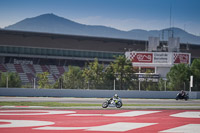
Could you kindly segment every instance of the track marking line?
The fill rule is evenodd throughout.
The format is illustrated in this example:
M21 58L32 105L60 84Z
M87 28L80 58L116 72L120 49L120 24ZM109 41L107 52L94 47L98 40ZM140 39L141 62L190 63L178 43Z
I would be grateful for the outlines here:
M0 108L49 108L46 106L0 106Z
M156 123L134 123L122 122L118 122L116 123L105 125L93 127L91 127L88 129L86 130L91 131L118 131L123 132L136 129L139 128L140 128L153 125L158 124Z
M39 126L43 126L52 125L55 123L53 122L43 121L29 120L0 120L0 122L10 122L7 124L0 124L0 128L6 128L21 127L28 127Z
M74 111L60 111L46 110L0 110L0 115L49 115L62 114L77 113ZM41 113L42 112L44 113Z
M131 117L143 115L155 113L162 112L160 111L129 111L131 112L126 112L114 114L108 114L103 116L113 116L116 117L114 116L119 117Z
M189 118L200 118L200 112L191 111L187 111L185 112L179 113L171 115L169 116L176 117Z
M144 127L154 125L158 123L137 123L121 122L116 122L118 123L114 123L105 125L90 127L55 127L49 126L45 127L35 128L33 129L40 130L80 130L82 129L88 131L115 131L122 132L131 130Z
M87 129L90 127L57 127L48 126L44 127L34 128L32 129L39 130L76 130Z
M200 131L200 124L188 124L183 126L182 126L170 129L162 131L160 132L173 133L199 133Z
M104 116L104 114L70 114L65 116L79 116L77 117L84 116Z
M127 112L112 114L70 114L65 116L103 116L116 117L114 116L119 117L131 117L143 115L155 113L162 112L160 111L129 111L131 112Z

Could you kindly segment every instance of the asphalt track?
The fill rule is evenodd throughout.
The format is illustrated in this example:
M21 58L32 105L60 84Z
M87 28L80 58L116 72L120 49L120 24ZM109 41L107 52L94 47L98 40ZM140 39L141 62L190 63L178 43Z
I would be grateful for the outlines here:
M122 99L124 104L141 104L141 106L124 106L120 109L114 108L103 109L97 106L93 107L31 107L21 107L23 106L18 107L12 106L14 107L0 107L0 133L19 133L23 132L36 133L109 133L140 133L138 132L145 133L199 133L200 129L200 100L190 100L186 101L182 100L177 101L174 99ZM104 98L67 98L45 97L0 97L0 102L7 101L11 101L15 102L19 101L44 102L78 103L84 103L91 104L95 103L100 104L106 99Z
M198 99L189 99L188 101L182 100L168 99L122 99L124 105L127 104L134 104L138 105L139 104L141 106L123 106L122 109L166 109L164 108L169 109L200 109L200 100ZM20 102L24 101L35 102L52 102L71 103L78 103L97 104L101 104L107 99L105 98L67 98L49 97L0 97L0 102L7 101ZM102 107L68 107L71 108L85 108L92 109L92 108L96 109L100 109Z
M200 110L73 110L37 110L11 109L0 109L0 133L20 133L24 132L33 133L109 133L157 133L199 133L200 129Z

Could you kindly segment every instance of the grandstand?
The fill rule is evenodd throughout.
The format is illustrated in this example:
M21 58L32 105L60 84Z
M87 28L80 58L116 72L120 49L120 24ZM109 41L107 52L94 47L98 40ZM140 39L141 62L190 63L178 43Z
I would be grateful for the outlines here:
M94 37L82 36L68 35L56 34L44 33L28 32L18 31L4 30L0 30L0 71L5 72L9 71L18 73L21 79L24 84L33 82L33 80L36 76L37 73L48 71L50 74L48 77L50 82L54 82L66 71L68 71L68 66L70 65L84 67L86 62L87 63L94 60L94 58L98 58L101 63L108 64L114 60L114 56L124 55L126 51L148 51L148 41L140 40L117 39L111 38ZM184 44L180 44L180 52L184 52L191 53L192 59L200 57L200 45ZM162 49L162 47L168 43L161 41L159 46L157 46L160 51L165 51L168 49Z

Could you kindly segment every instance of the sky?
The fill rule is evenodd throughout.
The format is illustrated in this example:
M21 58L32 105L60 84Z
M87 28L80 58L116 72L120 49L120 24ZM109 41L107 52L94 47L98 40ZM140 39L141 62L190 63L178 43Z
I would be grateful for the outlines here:
M79 23L90 25L102 25L114 28L125 31L128 31L133 29L156 30L160 30L166 28L173 27L177 27L195 35L200 36L200 0L0 0L0 29L5 27L16 23L26 18L36 17L37 16L48 13L52 13L61 17L75 21Z

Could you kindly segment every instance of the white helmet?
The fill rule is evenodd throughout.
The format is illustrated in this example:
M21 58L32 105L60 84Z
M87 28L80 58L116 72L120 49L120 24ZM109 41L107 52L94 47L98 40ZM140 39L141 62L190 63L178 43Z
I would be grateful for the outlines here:
M116 94L113 96L118 97L118 95Z

